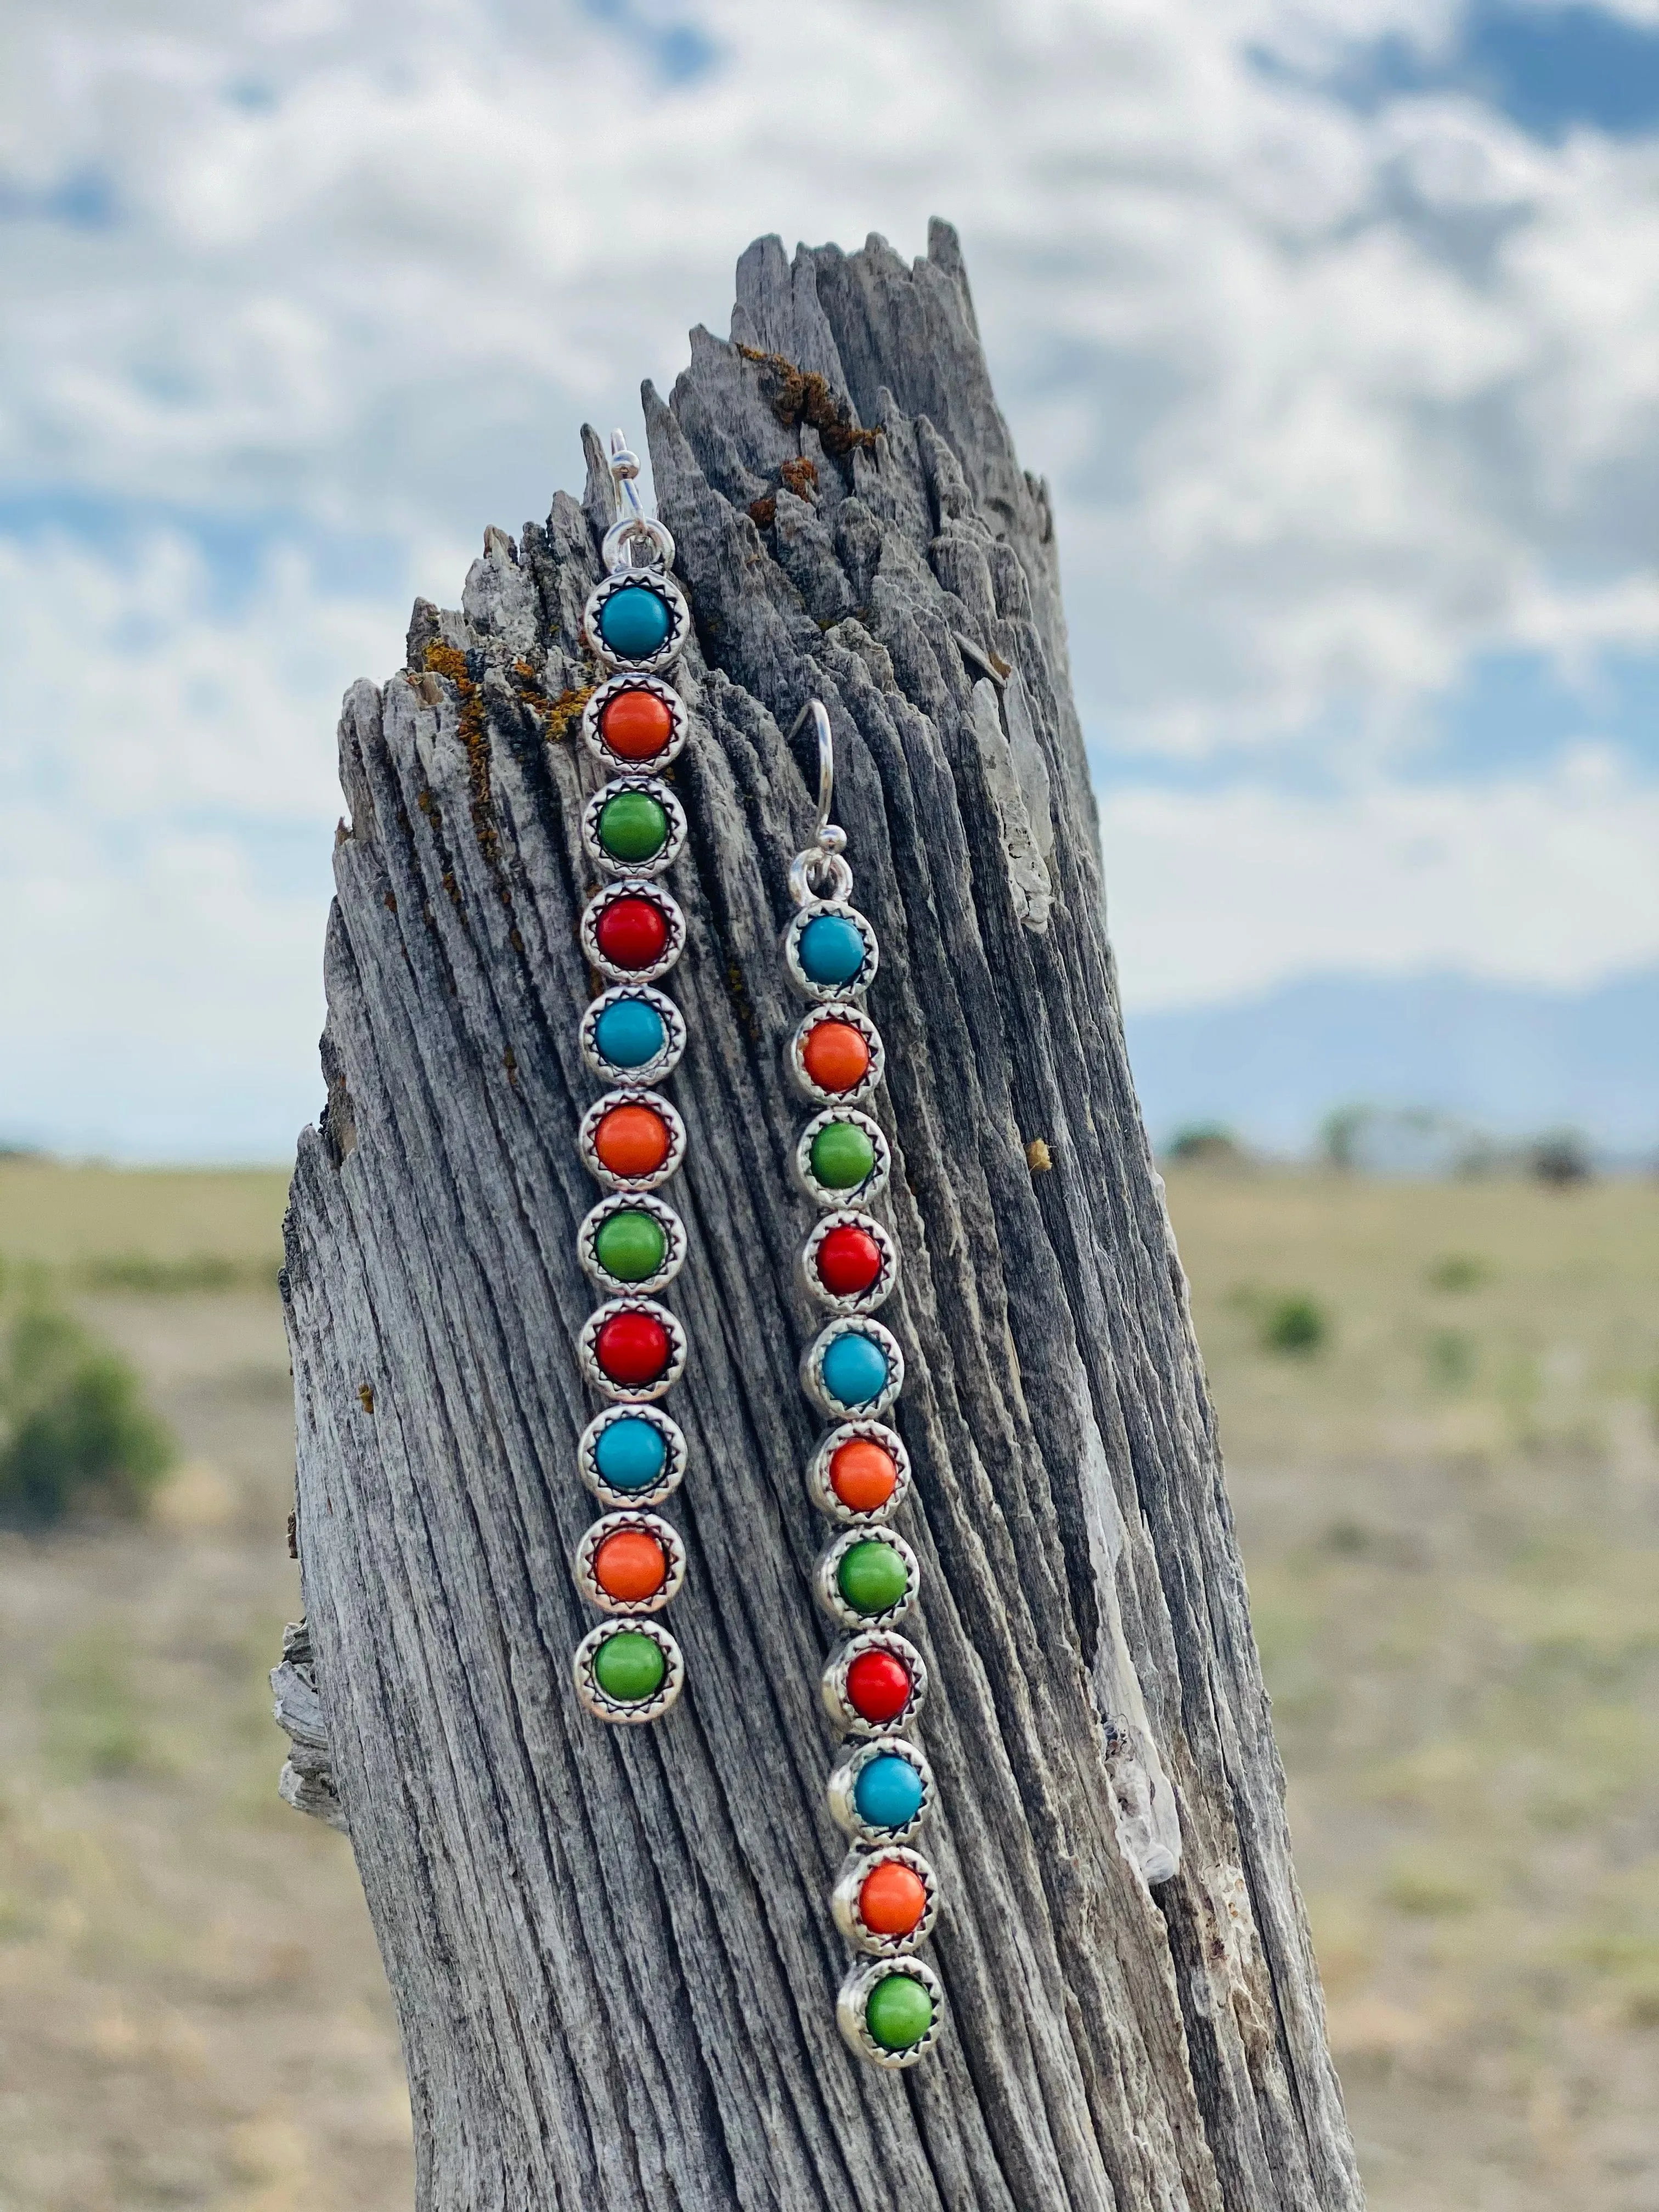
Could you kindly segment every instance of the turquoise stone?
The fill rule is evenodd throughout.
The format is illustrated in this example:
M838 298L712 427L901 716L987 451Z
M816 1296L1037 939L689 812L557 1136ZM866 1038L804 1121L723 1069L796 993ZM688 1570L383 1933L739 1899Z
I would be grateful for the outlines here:
M667 1450L665 1438L653 1423L631 1415L611 1424L602 1431L594 1446L595 1461L601 1478L612 1489L625 1492L647 1488L660 1480L666 1466Z
M844 1406L855 1407L877 1398L889 1382L888 1356L878 1343L862 1334L848 1334L835 1340L823 1355L821 1370L823 1383L830 1395Z
M896 1830L907 1826L921 1810L924 1792L921 1777L915 1766L901 1755L885 1753L867 1763L859 1773L853 1794L859 1817L870 1826Z
M802 969L810 981L826 987L840 987L851 983L865 966L866 942L858 927L841 915L820 915L808 922L799 938L798 954Z
M662 1051L666 1042L665 1026L660 1014L646 1001L633 1000L615 1001L599 1015L593 1030L594 1046L599 1056L617 1068L631 1069L646 1065Z
M605 644L619 658L637 660L648 659L663 647L670 632L670 610L662 595L643 586L630 586L619 590L606 600L599 616L599 625Z

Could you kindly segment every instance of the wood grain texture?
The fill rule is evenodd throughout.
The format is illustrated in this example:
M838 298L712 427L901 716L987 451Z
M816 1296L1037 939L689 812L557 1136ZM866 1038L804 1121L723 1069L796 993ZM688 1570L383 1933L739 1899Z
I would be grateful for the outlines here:
M1126 1063L1046 490L1021 471L990 387L954 234L936 224L926 260L757 243L742 259L731 343L699 331L671 403L643 394L656 489L698 627L681 672L694 737L673 773L692 830L674 878L690 946L671 981L692 1037L672 1091L689 1127L689 1164L668 1194L688 1223L692 1255L670 1294L694 1351L671 1406L690 1439L691 1472L670 1508L691 1563L671 1620L689 1662L685 1697L654 1729L607 1730L577 1708L568 1657L588 1625L568 1561L594 1509L574 1468L586 1403L572 1346L593 1298L574 1261L575 1226L594 1198L573 1139L596 1085L579 1062L580 801L599 775L579 750L571 708L595 673L578 643L607 483L591 434L587 491L512 541L491 530L456 615L417 605L406 673L348 695L339 738L346 802L326 949L328 1111L301 1139L284 1273L299 1413L299 1549L326 1742L306 1747L348 1825L403 2024L423 2209L555 2212L1083 2212L1107 2207L1337 2212L1361 2203L1282 1812L1282 1784L1183 1283ZM901 2077L862 2067L839 2041L832 2007L845 1960L825 1904L842 1851L822 1797L833 1748L817 1689L830 1638L808 1590L821 1541L801 1478L817 1429L794 1372L813 1325L791 1281L810 1212L787 1172L802 1111L783 1085L785 871L812 824L807 755L780 734L814 693L830 708L856 896L884 946L870 1006L885 1036L902 1291L885 1311L911 1363L898 1417L918 1474L901 1523L924 1566L919 1628L934 1685L921 1729L944 1800L927 1840L948 1903L932 1953L950 1990L952 2030L937 2057Z

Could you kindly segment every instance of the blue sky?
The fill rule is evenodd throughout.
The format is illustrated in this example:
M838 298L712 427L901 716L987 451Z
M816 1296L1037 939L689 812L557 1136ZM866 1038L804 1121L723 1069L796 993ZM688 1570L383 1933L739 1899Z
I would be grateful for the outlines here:
M578 477L577 425L636 422L639 378L672 383L692 322L725 327L734 257L760 231L854 243L875 228L915 253L935 211L960 226L992 365L1025 462L1054 483L1079 694L1101 794L1113 926L1132 1007L1221 1004L1302 975L1447 972L1575 988L1659 960L1659 0L1564 9L1477 0L814 0L782 10L754 0L15 0L0 31L0 570L12 617L0 672L0 1136L137 1157L282 1157L316 1101L321 931L336 813L332 720L344 684L395 667L413 593L453 605L486 522L513 529Z

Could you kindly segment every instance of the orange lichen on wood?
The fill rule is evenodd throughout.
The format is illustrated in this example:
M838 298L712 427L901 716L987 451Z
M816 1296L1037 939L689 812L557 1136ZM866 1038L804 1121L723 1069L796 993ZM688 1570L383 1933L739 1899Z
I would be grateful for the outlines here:
M878 433L854 425L847 402L836 398L821 373L805 371L782 356L739 344L736 349L743 357L769 370L777 378L779 387L773 398L774 410L781 422L791 428L804 422L817 432L825 452L839 459L856 447L873 447Z

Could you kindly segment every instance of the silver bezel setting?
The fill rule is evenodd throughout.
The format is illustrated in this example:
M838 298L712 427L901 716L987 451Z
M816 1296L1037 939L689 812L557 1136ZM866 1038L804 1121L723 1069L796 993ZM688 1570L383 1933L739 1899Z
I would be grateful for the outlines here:
M800 1372L802 1388L818 1410L831 1420L875 1419L892 1404L902 1389L905 1369L903 1353L896 1337L884 1325L867 1316L851 1315L832 1322L813 1340L801 1358ZM850 1403L835 1395L825 1382L823 1370L825 1356L837 1340L856 1335L874 1342L886 1357L888 1379L880 1392L870 1399Z
M806 999L822 1004L861 996L872 983L879 964L879 946L876 933L867 919L845 898L815 900L799 908L786 926L782 937L783 959L793 987ZM817 983L807 976L799 957L799 940L806 927L814 921L826 916L843 919L852 923L862 938L866 957L856 978L850 981Z
M581 817L581 836L585 851L593 864L609 874L652 880L665 872L677 860L684 846L689 828L684 810L669 786L652 773L620 775L599 787L586 802ZM667 822L667 836L657 856L645 860L622 860L610 854L599 839L599 824L605 808L614 798L636 793L653 799L663 808Z
M638 1618L628 1620L606 1620L585 1636L573 1657L573 1671L578 1696L586 1711L600 1721L623 1725L635 1725L654 1721L667 1711L679 1696L684 1680L684 1660L676 1640L658 1621ZM661 1648L667 1667L661 1686L651 1698L630 1703L612 1698L601 1688L593 1672L593 1660L601 1645L615 1634L628 1632L646 1635Z
M806 1481L811 1502L818 1511L849 1528L866 1528L884 1523L905 1499L911 1480L911 1466L907 1449L896 1431L878 1420L862 1418L841 1423L820 1440L806 1468ZM850 1508L836 1495L830 1480L830 1466L836 1453L843 1443L861 1439L877 1443L892 1457L897 1480L887 1504L865 1513Z
M687 939L684 914L670 891L649 876L623 876L605 885L586 905L580 918L580 936L584 956L597 970L613 982L651 983L669 971L679 959ZM658 958L644 967L625 968L608 959L600 950L598 939L598 923L611 908L630 897L642 899L662 913L665 927L665 945Z
M683 1223L668 1204L647 1193L612 1193L592 1207L577 1229L577 1256L584 1273L599 1286L620 1297L648 1297L672 1281L684 1262L688 1243ZM605 1268L596 1255L599 1234L607 1220L618 1212L642 1212L654 1220L664 1233L665 1252L662 1265L651 1275L632 1282L614 1275Z
M682 1057L688 1041L687 1025L680 1009L670 998L644 983L632 982L612 987L591 1001L583 1014L579 1029L580 1048L586 1066L602 1079L623 1082L630 1088L651 1085L672 1072ZM652 1007L664 1022L665 1046L653 1059L630 1069L605 1059L597 1049L596 1036L599 1018L610 1006L632 1000L639 1000Z
M588 1316L578 1337L579 1358L584 1376L592 1387L615 1402L632 1406L649 1403L666 1394L683 1373L689 1350L684 1331L674 1314L650 1297L630 1295L611 1298ZM612 1317L626 1312L646 1312L663 1325L669 1341L669 1359L660 1376L649 1383L637 1386L618 1383L607 1376L599 1364L595 1349L601 1328Z
M899 1959L874 1960L854 1966L842 1984L837 2000L837 2021L843 2037L858 2056L884 2069L902 2069L917 2063L935 2047L943 2033L945 2022L944 1989L939 1975L927 1962L912 1955ZM904 2051L889 2051L869 2033L866 2014L869 1996L878 1984L892 1973L902 1973L923 1983L933 2003L933 2021L927 2033L915 2045Z
M868 1101L884 1077L885 1050L878 1029L864 1010L848 1000L831 999L814 1007L799 1024L785 1048L785 1068L796 1090L805 1097L820 1106L857 1106ZM816 1084L807 1073L805 1055L808 1038L817 1027L832 1019L852 1027L862 1036L870 1051L870 1065L862 1080L844 1091L831 1091Z
M672 687L660 678L647 676L629 666L597 687L584 705L580 725L582 739L591 754L608 768L622 776L657 776L683 751L690 732L685 704ZM672 732L664 750L647 759L634 758L617 752L604 739L599 720L612 699L626 690L645 690L668 708Z
M909 1738L890 1731L870 1735L847 1748L829 1778L825 1793L830 1814L844 1832L857 1841L876 1846L906 1844L917 1833L935 1807L937 1790L931 1768L921 1749ZM922 1798L917 1811L909 1821L898 1827L884 1827L866 1822L858 1812L855 1794L857 1780L865 1767L884 1754L898 1756L916 1771L922 1784Z
M845 1861L830 1896L832 1915L842 1936L860 1952L884 1960L909 1956L930 1936L936 1923L941 1899L938 1877L929 1862L913 1849L894 1844L854 1852ZM860 1908L860 1894L865 1880L878 1865L897 1862L915 1874L923 1885L927 1901L922 1917L915 1929L906 1935L882 1935L866 1927Z
M826 1710L842 1732L870 1738L900 1732L913 1723L927 1697L928 1672L920 1652L908 1639L890 1630L866 1631L847 1639L832 1652L823 1669L821 1686ZM848 1670L857 1657L866 1651L884 1651L901 1660L909 1674L911 1686L907 1704L899 1714L878 1722L865 1720L848 1702L846 1687Z
M578 1443L578 1472L583 1482L602 1504L617 1510L642 1510L663 1503L679 1486L685 1473L688 1454L686 1438L676 1422L658 1406L619 1403L608 1406L588 1425ZM597 1453L599 1438L615 1422L631 1418L642 1419L662 1435L666 1452L663 1473L654 1483L633 1490L619 1490L605 1480L599 1468Z
M585 1166L601 1185L612 1191L637 1193L653 1190L677 1172L684 1158L686 1135L684 1122L672 1105L657 1091L629 1085L605 1093L588 1108L579 1129L579 1146ZM661 1117L669 1133L669 1149L662 1164L648 1175L625 1177L614 1173L600 1162L594 1143L595 1133L607 1113L623 1105L645 1105Z
M683 1540L669 1522L647 1510L622 1509L605 1515L586 1531L576 1549L574 1562L576 1581L587 1601L611 1617L637 1621L656 1613L677 1597L684 1580L687 1557ZM602 1589L593 1568L599 1549L608 1537L625 1528L646 1531L660 1544L666 1559L666 1573L661 1589L649 1598L635 1601L617 1600Z
M890 1177L892 1158L890 1146L878 1123L861 1109L840 1105L824 1109L806 1124L797 1141L793 1164L796 1179L807 1195L821 1206L861 1211L881 1194ZM811 1147L818 1133L829 1125L847 1121L861 1128L872 1144L873 1164L869 1174L860 1185L833 1189L817 1181L811 1166Z
M602 665L613 672L652 676L672 666L682 654L690 635L690 613L684 593L665 567L654 564L647 568L625 567L612 570L589 595L584 608L583 631L586 641ZM664 599L669 609L669 630L663 645L650 655L635 659L620 655L606 644L600 629L599 617L608 600L623 590L643 587Z
M888 1299L897 1282L899 1265L898 1248L890 1231L873 1217L857 1208L843 1207L821 1216L798 1255L797 1278L809 1297L836 1316L849 1316L872 1313ZM824 1285L815 1265L819 1249L830 1232L840 1227L854 1227L868 1234L877 1244L882 1262L874 1282L863 1293L834 1294Z
M852 1633L894 1627L915 1606L921 1589L921 1565L909 1543L888 1526L875 1526L844 1529L820 1555L814 1573L814 1590L822 1608L840 1626ZM865 1543L879 1543L895 1553L906 1571L905 1588L898 1601L878 1614L860 1613L844 1598L836 1578L840 1562L854 1546Z

